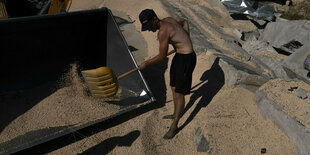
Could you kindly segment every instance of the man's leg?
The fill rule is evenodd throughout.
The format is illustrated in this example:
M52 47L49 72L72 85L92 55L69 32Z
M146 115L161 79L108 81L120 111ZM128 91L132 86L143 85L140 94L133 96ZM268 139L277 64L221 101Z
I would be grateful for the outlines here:
M185 101L184 95L180 93L174 92L175 94L175 108L174 117L175 117L173 122L168 132L165 134L164 139L170 139L174 137L177 131L178 127L177 127L179 120L181 117L182 113L184 109Z
M175 118L176 108L177 100L175 91L175 87L171 87L172 94L173 96L174 110L173 114L171 115L166 115L162 118L165 119L174 119Z

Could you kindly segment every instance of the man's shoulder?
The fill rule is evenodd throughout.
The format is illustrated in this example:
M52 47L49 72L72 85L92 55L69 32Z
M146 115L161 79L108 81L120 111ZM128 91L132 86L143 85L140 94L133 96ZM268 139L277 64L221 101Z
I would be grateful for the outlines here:
M170 22L172 21L176 21L176 19L172 17L166 17L161 20L165 21Z

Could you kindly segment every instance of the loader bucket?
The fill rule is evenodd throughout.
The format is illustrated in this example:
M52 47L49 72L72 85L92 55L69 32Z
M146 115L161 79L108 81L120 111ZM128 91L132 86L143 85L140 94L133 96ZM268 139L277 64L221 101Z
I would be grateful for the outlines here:
M117 82L122 91L120 92L117 100L104 102L93 98L85 91L87 87L83 82L83 78L80 73L81 70L93 69L104 66L111 68L117 76L130 70L137 67L135 60L129 49L127 44L111 12L108 8L102 8L93 10L47 15L22 17L0 20L0 51L1 51L0 62L0 154L9 154L17 152L60 137L120 115L155 101L155 100L140 71L134 73ZM71 86L75 79L79 79L83 87L83 93L77 93L81 88ZM72 75L67 80L71 80L71 84L60 84L66 75ZM64 93L69 93L69 97L61 97ZM79 120L86 115L87 119ZM107 110L108 107L113 110Z

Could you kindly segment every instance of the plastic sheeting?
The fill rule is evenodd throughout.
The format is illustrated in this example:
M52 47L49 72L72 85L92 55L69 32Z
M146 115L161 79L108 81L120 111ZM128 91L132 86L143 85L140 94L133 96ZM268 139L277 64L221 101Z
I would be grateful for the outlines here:
M310 70L310 53L305 60L304 63L304 68L308 70L309 72Z
M230 13L235 13L248 15L258 19L262 19L264 20L271 21L275 19L274 12L273 8L271 6L264 4L260 3L257 1L239 0L221 0L221 1L226 8L227 8Z

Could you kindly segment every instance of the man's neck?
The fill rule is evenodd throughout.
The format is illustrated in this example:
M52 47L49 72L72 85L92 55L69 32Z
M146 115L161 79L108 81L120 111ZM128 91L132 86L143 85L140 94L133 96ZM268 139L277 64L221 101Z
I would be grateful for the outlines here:
M157 29L159 30L161 26L161 22L163 22L159 19L158 18L157 25Z

